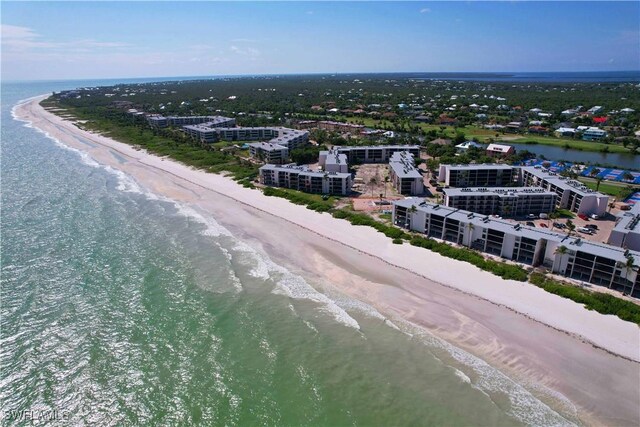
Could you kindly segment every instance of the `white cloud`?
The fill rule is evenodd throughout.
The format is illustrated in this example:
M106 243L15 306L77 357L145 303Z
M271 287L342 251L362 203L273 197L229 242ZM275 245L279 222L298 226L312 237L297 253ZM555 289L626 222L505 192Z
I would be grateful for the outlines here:
M243 38L235 38L237 39L232 39L231 42L238 43L257 43L257 40L253 39Z
M423 8L418 11L422 14L426 13L430 13L431 11L431 9L429 8Z
M96 41L92 39L83 39L61 42L57 42L45 39L33 29L26 27L2 24L0 27L0 33L2 37L2 48L11 51L17 51L22 52L42 50L61 50L73 52L84 52L92 49L111 48L118 48L130 46L125 43Z
M311 11L307 11L306 14L309 15L313 15L314 13L314 11L310 10Z
M260 55L260 51L257 49L250 47L243 47L243 48L233 45L231 45L229 49L233 52L239 55L244 56L251 58L254 58Z

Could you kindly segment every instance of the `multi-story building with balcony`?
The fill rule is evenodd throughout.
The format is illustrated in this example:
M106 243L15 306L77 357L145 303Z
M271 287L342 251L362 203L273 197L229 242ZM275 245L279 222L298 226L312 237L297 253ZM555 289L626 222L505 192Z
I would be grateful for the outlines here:
M430 237L454 243L509 260L536 267L545 267L554 273L580 281L616 289L640 298L640 273L629 265L635 265L640 259L640 252L622 249L611 245L601 244L576 237L539 228L524 226L520 224L492 218L472 212L425 202L418 199L406 199L393 202L393 223L398 226L422 233Z
M557 194L542 188L518 187L505 187L501 188L495 187L485 188L444 188L444 204L449 207L466 210L485 215L497 215L507 217L517 217L531 214L552 213L556 208Z

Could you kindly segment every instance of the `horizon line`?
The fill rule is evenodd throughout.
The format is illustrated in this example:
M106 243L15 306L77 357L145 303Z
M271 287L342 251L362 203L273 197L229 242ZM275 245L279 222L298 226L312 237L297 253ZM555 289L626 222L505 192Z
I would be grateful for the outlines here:
M156 76L98 77L75 78L61 79L42 79L22 80L0 79L2 83L23 83L46 82L67 82L93 80L114 80L137 79L176 79L180 78L191 79L201 78L205 79L231 77L255 77L278 76L314 76L325 75L329 76L346 75L374 75L397 74L414 74L418 73L433 74L464 74L487 75L500 75L521 74L525 73L530 74L563 73L585 74L590 73L637 73L640 77L640 69L634 70L601 70L579 71L562 70L540 71L386 71L382 72L368 71L359 72L355 71L351 72L296 72L274 73L231 74L191 75Z

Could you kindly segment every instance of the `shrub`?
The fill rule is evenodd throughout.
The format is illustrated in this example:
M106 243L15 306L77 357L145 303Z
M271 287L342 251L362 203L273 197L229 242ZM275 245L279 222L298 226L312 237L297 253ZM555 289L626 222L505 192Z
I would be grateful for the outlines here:
M265 187L263 193L268 196L285 198L295 204L306 206L308 209L320 212L326 212L331 210L333 205L333 199L324 200L318 195L303 193L298 191L271 187Z
M414 237L410 240L410 244L431 250L449 258L467 262L489 272L506 279L521 281L526 281L527 277L527 272L522 267L492 260L487 260L480 254L470 249L454 247L445 243L438 242L432 239L421 237Z
M392 241L393 244L403 244L403 240L399 238L394 238Z
M617 316L623 320L633 322L640 325L640 306L609 294L593 292L567 284L553 280L542 274L538 273L531 273L529 280L531 283L543 289L548 292L561 296L582 304L589 310L594 310L602 314L612 314Z

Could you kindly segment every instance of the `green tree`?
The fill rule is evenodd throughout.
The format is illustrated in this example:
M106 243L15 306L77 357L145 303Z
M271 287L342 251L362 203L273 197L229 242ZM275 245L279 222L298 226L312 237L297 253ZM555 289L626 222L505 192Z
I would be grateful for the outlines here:
M577 228L571 219L566 220L567 236L571 236L571 235L574 231Z
M633 181L635 178L633 174L629 171L625 171L622 175L622 179L625 181Z

